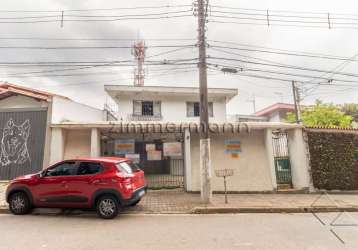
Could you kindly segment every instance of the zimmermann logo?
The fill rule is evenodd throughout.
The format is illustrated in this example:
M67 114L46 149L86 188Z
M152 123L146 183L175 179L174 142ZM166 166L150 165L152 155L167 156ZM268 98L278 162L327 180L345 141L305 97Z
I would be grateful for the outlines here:
M115 132L124 133L183 133L186 129L194 133L199 133L207 131L212 134L235 133L250 132L250 127L248 123L210 123L208 127L203 123L182 123L178 124L170 122L166 123L136 123L128 122L130 123L123 122L118 123L112 123L112 127L111 131Z

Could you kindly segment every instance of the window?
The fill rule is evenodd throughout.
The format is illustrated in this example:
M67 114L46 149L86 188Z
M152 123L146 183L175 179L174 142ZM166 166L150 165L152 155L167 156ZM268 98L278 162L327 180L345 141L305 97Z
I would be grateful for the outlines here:
M102 165L100 163L92 162L81 162L79 165L77 173L77 175L90 175L98 173L102 171Z
M187 117L199 117L200 115L200 103L198 102L187 102ZM213 117L213 104L214 103L210 102L208 104L208 112L210 117Z
M153 102L151 101L143 101L142 104L142 115L149 116L153 116Z
M161 115L161 102L159 101L139 101L135 100L137 101L133 101L133 115L138 116L151 116L160 117Z
M45 176L65 176L76 175L77 170L76 163L74 162L65 162L47 170Z
M117 164L116 163L117 168L119 171L123 171L129 174L131 174L140 170L139 166L136 164L132 162L127 161L125 162L121 162Z

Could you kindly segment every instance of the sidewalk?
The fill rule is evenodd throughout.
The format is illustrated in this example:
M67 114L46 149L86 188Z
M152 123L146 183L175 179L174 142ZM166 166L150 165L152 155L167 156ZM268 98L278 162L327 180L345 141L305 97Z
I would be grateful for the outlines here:
M281 212L292 213L309 212L313 211L316 212L353 211L358 212L358 194L334 194L324 195L312 205L312 203L321 195L317 194L228 194L229 204L225 204L223 194L213 194L213 203L207 206L201 203L200 198L200 194L187 193L179 189L177 190L150 190L140 203L134 207L127 208L122 212L127 213L260 213L258 212L266 213ZM6 185L0 182L0 214L8 211L4 198Z

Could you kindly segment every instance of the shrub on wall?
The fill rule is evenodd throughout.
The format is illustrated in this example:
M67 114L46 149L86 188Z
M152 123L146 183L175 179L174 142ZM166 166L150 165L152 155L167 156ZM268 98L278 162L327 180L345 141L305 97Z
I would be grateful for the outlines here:
M314 187L321 189L334 190L332 189L345 190L358 190L358 134L334 132L330 133L326 132L310 131L307 133L308 137L308 142L310 154L310 159L312 175Z

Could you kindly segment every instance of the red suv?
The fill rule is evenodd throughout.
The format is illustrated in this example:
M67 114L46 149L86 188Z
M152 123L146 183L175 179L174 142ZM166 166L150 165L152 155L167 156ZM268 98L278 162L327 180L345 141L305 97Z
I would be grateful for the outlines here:
M25 214L30 212L33 207L79 208L95 208L98 216L107 219L114 218L118 214L120 207L136 205L145 194L147 188L144 173L136 164L127 159L111 157L103 157L99 158L87 158L62 161L36 174L27 175L19 177L13 180L8 187L6 193L6 200L9 204L9 208L13 214Z

